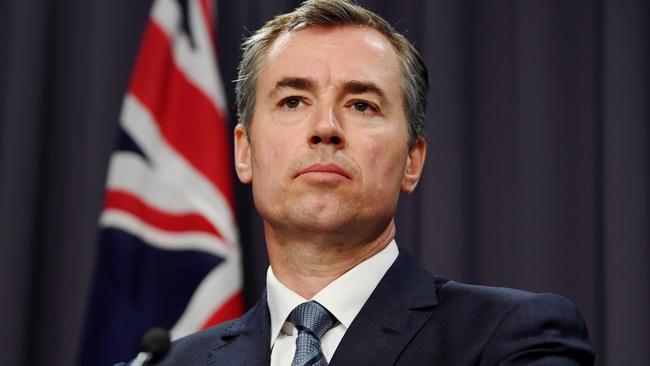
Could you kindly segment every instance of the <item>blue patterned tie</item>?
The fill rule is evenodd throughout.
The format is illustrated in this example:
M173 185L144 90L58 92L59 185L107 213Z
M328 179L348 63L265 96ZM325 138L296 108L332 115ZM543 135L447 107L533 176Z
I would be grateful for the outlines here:
M328 311L321 305L317 302L311 301L299 305L289 314L288 321L294 324L298 330L298 336L296 340L296 351L291 366L327 366L327 362L321 350L320 343L320 338L333 326L335 321Z

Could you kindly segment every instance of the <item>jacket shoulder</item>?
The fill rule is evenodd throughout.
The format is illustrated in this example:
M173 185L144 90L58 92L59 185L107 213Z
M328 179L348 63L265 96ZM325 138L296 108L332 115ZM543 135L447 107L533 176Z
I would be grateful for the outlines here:
M438 281L438 294L440 305L444 307L449 306L466 310L465 314L472 313L478 313L482 318L491 320L494 324L498 324L506 318L521 312L526 312L528 321L536 318L555 317L568 321L575 320L583 323L582 317L573 303L563 296L552 293L534 293L517 289L466 284L453 281Z
M224 343L222 337L225 333L239 322L242 318L238 318L200 331L181 338L172 342L170 350L167 356L158 365L162 366L181 365L205 365L210 352L216 347L218 347Z
M522 301L541 296L542 298L547 297L562 297L551 293L537 294L521 290L509 288L467 284L451 280L447 280L436 278L436 283L438 295L441 302L450 302L466 304L472 304L475 306L503 308L514 305Z
M458 337L478 337L477 344L482 364L527 364L543 360L558 365L572 364L589 365L593 364L593 353L584 319L573 304L567 298L551 293L533 293L515 289L464 284L452 281L447 281L439 286L439 304L441 308L456 325L464 323L467 332L457 333Z
M157 365L161 366L184 365L205 365L206 359L213 348L219 346L222 342L222 335L238 322L241 319L235 319L200 331L186 336L172 342L168 353ZM128 366L132 364L133 360L126 363L118 363L113 366Z

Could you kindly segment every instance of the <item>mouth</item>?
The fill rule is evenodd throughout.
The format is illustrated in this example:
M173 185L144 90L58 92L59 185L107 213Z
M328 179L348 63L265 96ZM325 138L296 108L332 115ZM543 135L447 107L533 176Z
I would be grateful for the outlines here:
M296 176L297 177L304 175L315 175L325 177L329 176L336 177L342 177L347 179L351 179L350 174L344 169L336 164L330 163L328 164L314 164L303 170L299 172Z

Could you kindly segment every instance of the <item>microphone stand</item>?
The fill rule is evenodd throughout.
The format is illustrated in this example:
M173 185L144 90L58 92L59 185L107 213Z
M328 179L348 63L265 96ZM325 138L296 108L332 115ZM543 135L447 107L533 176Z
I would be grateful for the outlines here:
M170 346L170 337L168 332L162 328L153 328L146 333L141 342L140 350L135 359L128 366L144 366L149 365L150 362L157 363L169 352Z
M148 364L148 363L152 358L152 354L149 352L139 352L137 356L133 361L130 366L144 366Z

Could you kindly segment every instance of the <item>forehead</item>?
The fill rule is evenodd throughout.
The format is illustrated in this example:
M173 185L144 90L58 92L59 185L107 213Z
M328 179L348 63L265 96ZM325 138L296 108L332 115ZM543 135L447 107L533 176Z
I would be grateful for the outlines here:
M376 83L389 94L394 93L400 94L400 70L397 55L390 41L382 34L374 29L361 26L349 25L328 27L322 26L310 26L281 34L271 46L261 70L258 88L271 85L277 80L288 77L303 77L313 79L323 86L339 84L351 80Z

